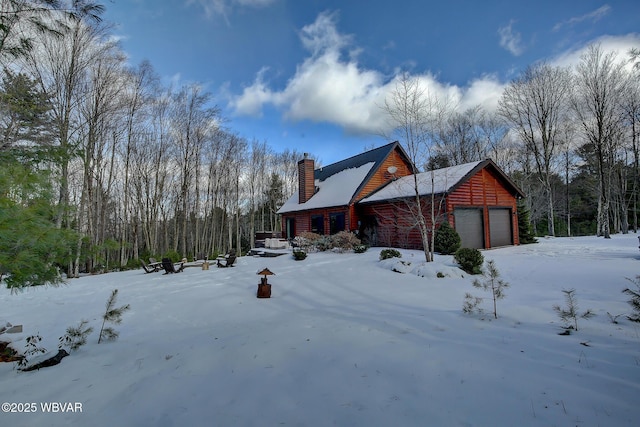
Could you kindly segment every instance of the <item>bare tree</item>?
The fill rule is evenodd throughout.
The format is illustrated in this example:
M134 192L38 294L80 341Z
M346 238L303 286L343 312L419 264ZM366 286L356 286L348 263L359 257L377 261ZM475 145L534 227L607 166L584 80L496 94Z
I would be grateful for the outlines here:
M624 122L627 134L627 138L630 143L627 149L630 149L632 157L632 188L629 202L632 207L632 227L635 233L638 229L638 194L640 190L640 85L640 68L635 67L627 76L627 87L624 92L621 105L624 115Z
M29 53L40 37L61 37L69 28L69 22L87 19L98 23L104 10L102 5L82 0L73 1L71 9L67 7L68 3L58 0L1 0L0 5L0 63L5 64L5 60L13 60Z
M530 67L522 75L511 82L504 91L499 105L499 112L507 121L522 140L528 152L532 154L538 176L544 186L547 204L548 235L555 236L553 190L551 185L552 169L558 155L561 151L559 133L561 129L561 124L566 120L568 101L570 93L570 74L568 70L560 67L553 67L545 63Z
M424 214L424 204L421 194L418 177L418 164L425 164L430 154L435 124L442 119L446 105L429 92L422 81L405 73L398 77L395 88L385 102L383 109L388 118L389 139L397 139L403 144L412 163L412 169L414 195L410 211L416 226L420 232L426 262L433 262L433 230L435 226L436 219L434 210L436 205L435 196L432 191L431 210L431 221L430 226Z
M597 164L598 182L598 198L597 235L610 239L610 210L613 166L614 162L616 145L620 131L622 114L619 107L625 84L623 69L623 64L617 61L617 56L615 52L604 53L600 45L592 45L582 57L576 68L575 90L571 103L584 138L593 148Z

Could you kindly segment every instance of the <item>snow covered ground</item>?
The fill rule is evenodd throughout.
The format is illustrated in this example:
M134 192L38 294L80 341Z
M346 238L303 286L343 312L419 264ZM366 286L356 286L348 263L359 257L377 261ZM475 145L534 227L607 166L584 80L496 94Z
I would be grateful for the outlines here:
M59 365L32 372L17 372L14 363L0 363L0 402L30 405L32 413L0 413L0 426L538 426L640 426L640 326L620 316L616 325L606 316L629 313L628 298L621 292L640 271L640 254L636 235L614 235L610 240L592 237L541 239L539 244L484 251L485 260L493 259L504 279L512 285L498 304L498 320L492 319L490 301L484 300L485 316L462 314L464 293L490 297L470 284L473 279L456 268L450 256L436 256L436 262L423 266L421 252L402 250L404 263L378 261L380 247L361 254L312 253L305 261L295 261L288 255L276 258L239 258L235 268L188 268L176 275L146 274L141 270L72 279L66 286L29 289L15 295L0 289L0 321L24 326L24 333L0 336L13 339L16 347L23 350L25 336L40 333L45 347L54 352L65 329L85 318L96 329L85 346L63 359ZM579 321L579 331L562 337L562 324L551 306L564 304L563 289L575 288L580 309L593 308L597 317ZM119 289L118 305L129 304L115 342L97 344L102 312L112 289ZM256 299L257 271L267 266L271 271L272 299ZM42 404L64 401L80 412L46 412ZM435 278L439 271L448 277Z

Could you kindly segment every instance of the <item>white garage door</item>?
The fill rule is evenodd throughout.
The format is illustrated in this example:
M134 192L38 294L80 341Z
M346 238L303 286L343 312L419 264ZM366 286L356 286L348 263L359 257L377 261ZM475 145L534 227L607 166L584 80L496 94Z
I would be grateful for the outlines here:
M491 247L496 247L512 245L513 244L512 231L511 210L502 208L489 209L489 220Z
M484 248L484 234L482 214L482 210L475 208L455 208L454 212L455 228L461 238L461 247L468 248L473 248L480 249Z

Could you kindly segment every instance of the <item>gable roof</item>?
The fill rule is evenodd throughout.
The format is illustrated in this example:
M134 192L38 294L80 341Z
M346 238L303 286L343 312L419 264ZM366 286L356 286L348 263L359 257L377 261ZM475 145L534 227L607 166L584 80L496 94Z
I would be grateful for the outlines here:
M460 185L468 180L480 170L486 167L492 169L503 181L512 194L518 197L524 197L524 194L512 180L490 159L478 161L420 173L415 175L415 179L417 179L419 192L421 196L434 194L441 194L450 192L454 190ZM362 199L359 203L367 203L405 198L415 196L415 190L414 175L409 175L390 182L379 190L369 196Z
M344 169L329 176L322 181L316 178L315 183L317 190L315 194L308 200L304 203L299 203L299 192L294 193L276 213L283 213L338 206L344 206L348 205L359 187L374 166L374 162L369 162L356 167Z
M329 165L314 169L314 180L317 191L311 198L304 203L299 203L299 192L294 193L276 213L283 213L338 206L346 206L352 203L354 198L392 152L396 150L410 163L408 156L397 141L376 148Z

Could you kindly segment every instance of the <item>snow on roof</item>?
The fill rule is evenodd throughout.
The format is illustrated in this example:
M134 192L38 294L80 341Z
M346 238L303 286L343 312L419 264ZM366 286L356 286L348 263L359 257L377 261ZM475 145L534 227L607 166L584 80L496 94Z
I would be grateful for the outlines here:
M478 165L483 161L477 161L455 166L420 173L416 175L418 182L418 186L420 195L438 194L446 192L459 182L472 171ZM402 198L410 197L415 195L414 179L414 175L408 175L391 182L380 190L369 196L361 200L360 203L374 202Z
M356 191L376 162L370 162L355 168L345 169L328 177L323 181L315 179L315 185L318 189L314 195L305 203L299 203L299 193L297 192L279 209L277 213L282 213L336 206L345 206L349 204Z

